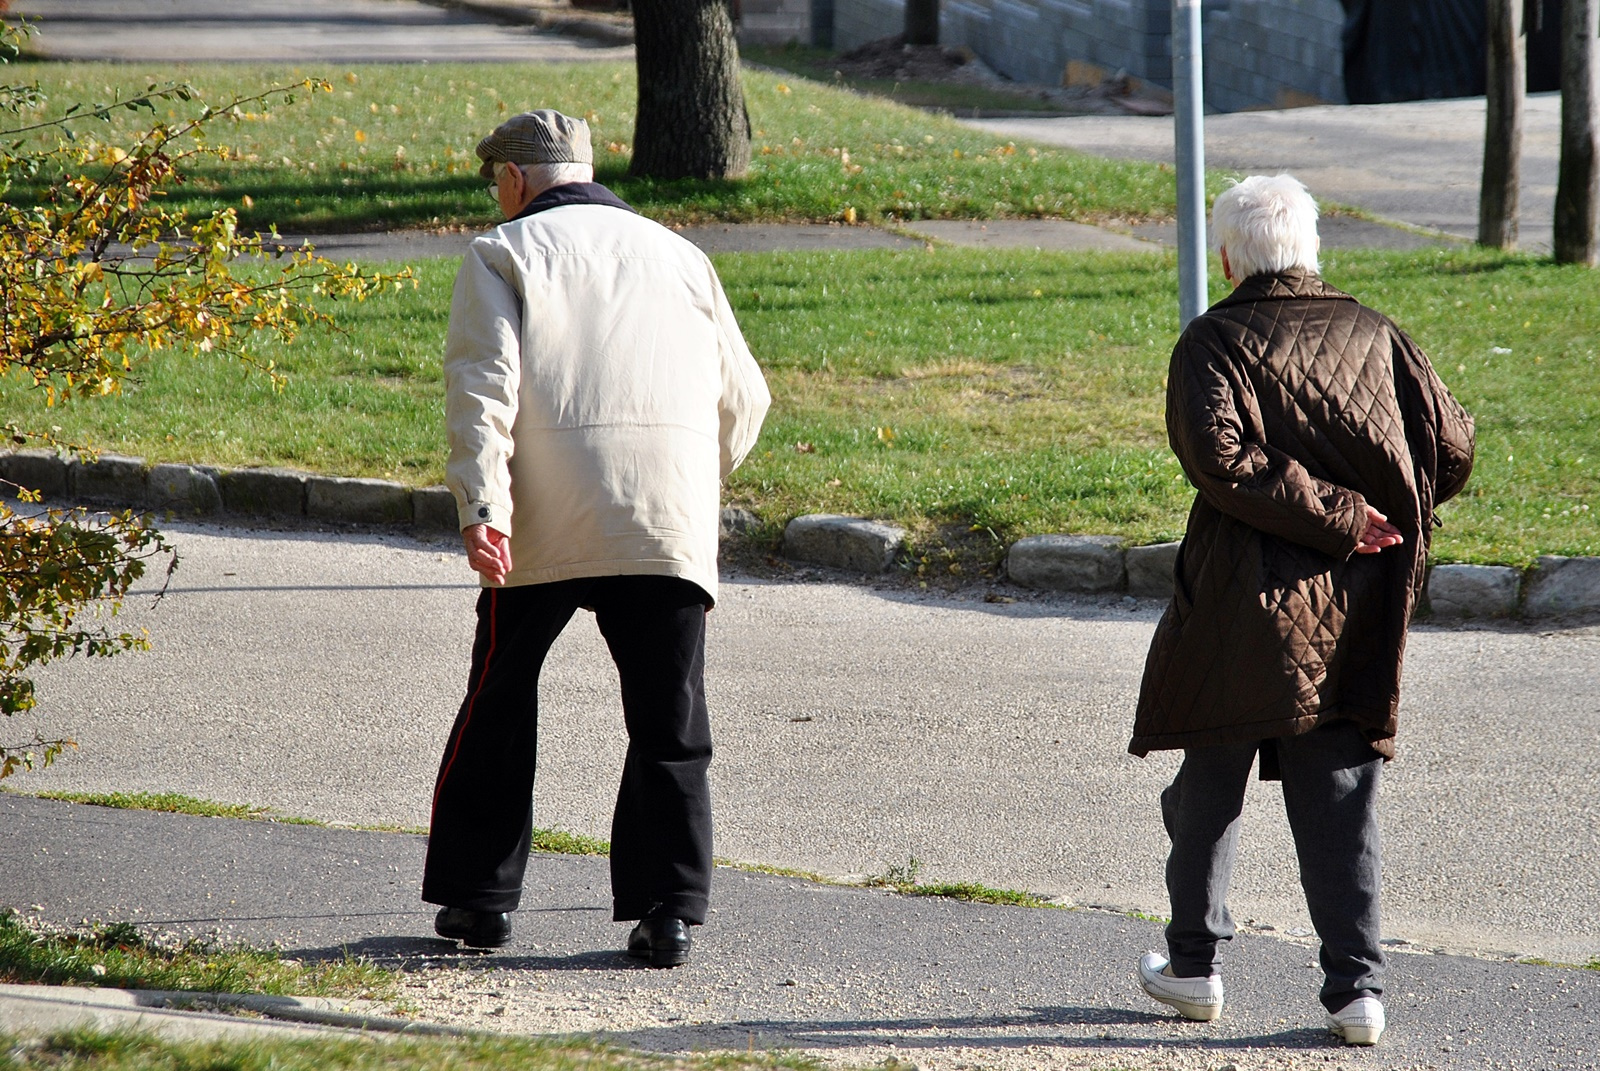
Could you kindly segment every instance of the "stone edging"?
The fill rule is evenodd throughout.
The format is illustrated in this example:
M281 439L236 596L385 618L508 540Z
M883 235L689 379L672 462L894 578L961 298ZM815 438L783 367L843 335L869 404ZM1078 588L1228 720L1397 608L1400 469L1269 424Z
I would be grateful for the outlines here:
M419 533L456 536L459 532L458 508L453 494L444 486L414 487L388 480L335 477L279 468L229 468L209 465L149 464L142 458L102 453L92 464L61 456L52 450L32 449L0 453L0 480L37 491L46 499L96 506L160 512L193 519L301 520L314 522L408 527ZM724 538L750 533L760 525L759 519L746 509L728 508L721 513L721 534Z
M410 527L419 533L454 535L460 530L454 495L442 485L414 488L394 481L326 476L284 469L175 464L148 465L143 458L104 454L89 464L46 450L32 449L0 454L0 480L38 491L46 498L121 508L150 510L199 519L224 517ZM1512 567L1444 564L1430 568L1425 603L1438 619L1540 618L1600 612L1600 558L1543 556L1526 572ZM1020 586L1046 591L1169 599L1178 543L1132 546L1116 536L1052 534L1026 537L1012 544L1005 557L1006 576ZM817 514L793 518L785 528L781 552L790 559L865 574L882 574L893 567L904 551L905 531L893 524L857 517ZM726 507L721 513L722 538L745 535L761 526L759 518L747 510Z
M1600 557L1541 556L1534 567L1526 571L1507 566L1443 564L1430 568L1425 595L1427 610L1436 619L1542 618L1600 611ZM1090 594L1115 594L1170 599L1178 542L1132 547L1116 536L1052 534L1026 537L1009 546L1005 559L1005 573L1013 583L1038 590ZM795 518L784 531L783 554L791 559L864 573L881 573L892 567L904 548L904 529L862 518L819 514Z

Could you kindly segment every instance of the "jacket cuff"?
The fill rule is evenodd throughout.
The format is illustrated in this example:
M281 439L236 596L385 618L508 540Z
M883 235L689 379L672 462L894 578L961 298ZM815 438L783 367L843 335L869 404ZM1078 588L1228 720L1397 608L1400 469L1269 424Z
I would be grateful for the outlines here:
M509 509L486 501L472 501L461 507L458 512L459 528L464 529L473 524L485 524L505 534L510 535L511 514Z

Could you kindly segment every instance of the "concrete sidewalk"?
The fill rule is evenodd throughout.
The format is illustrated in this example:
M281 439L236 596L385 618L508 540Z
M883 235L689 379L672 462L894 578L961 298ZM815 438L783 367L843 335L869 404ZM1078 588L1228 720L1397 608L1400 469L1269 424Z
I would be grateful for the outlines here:
M1355 106L1326 106L1277 111L1253 111L1205 117L1206 166L1248 173L1291 171L1321 200L1355 206L1388 218L1472 241L1476 232L1485 121L1485 101L1481 98ZM1026 139L1108 157L1170 163L1174 157L1172 117L1087 117L973 120L966 124L1005 137ZM1523 248L1544 253L1550 250L1556 173L1559 154L1559 94L1539 94L1526 99L1522 164L1521 229Z
M306 64L469 62L564 62L633 59L633 47L612 45L521 25L504 25L477 15L409 0L133 0L17 0L12 13L41 20L30 48L44 58L55 60L105 60L156 65L221 61Z
M495 955L467 954L431 935L431 909L416 899L424 840L414 836L107 809L0 795L8 866L0 869L0 902L52 923L129 919L153 930L279 943L297 958L360 955L406 971L400 999L434 1023L528 1034L594 1034L624 1045L665 1052L795 1048L857 1066L896 1057L924 1067L1213 1069L1227 1062L1251 1068L1581 1068L1600 1059L1600 973L1441 956L1395 955L1388 996L1391 1030L1377 1050L1345 1050L1323 1028L1314 948L1304 941L1242 936L1227 953L1228 1012L1216 1024L1188 1024L1142 995L1131 980L1137 954L1162 944L1158 923L1104 912L984 906L723 869L716 871L713 911L687 968L646 970L620 952L627 926L610 921L607 863L596 857L535 856L512 944ZM16 1024L17 1002L0 993L0 1031Z
M1178 761L1170 752L1136 760L1125 752L1138 683L1160 604L1126 598L1044 597L1002 584L942 596L799 567L783 581L726 574L708 637L707 684L718 748L712 772L718 850L723 856L839 876L879 873L917 857L926 881L970 881L1158 914L1165 912L1163 836L1156 801ZM148 627L155 649L108 660L63 659L38 674L39 714L12 727L77 737L82 749L15 783L25 790L176 792L334 822L424 826L438 757L465 684L476 590L457 541L430 543L386 533L269 532L175 524L165 529L182 557L171 588L158 604L138 593L122 611L122 628ZM1551 734L1582 742L1600 731L1600 628L1508 625L1412 631L1407 656L1398 758L1384 772L1385 936L1418 947L1585 962L1600 955L1600 823L1595 822L1600 756L1593 748L1551 746ZM606 837L624 748L615 672L591 616L581 613L556 644L542 674L537 822ZM1278 784L1252 785L1231 901L1237 918L1257 933L1308 930Z

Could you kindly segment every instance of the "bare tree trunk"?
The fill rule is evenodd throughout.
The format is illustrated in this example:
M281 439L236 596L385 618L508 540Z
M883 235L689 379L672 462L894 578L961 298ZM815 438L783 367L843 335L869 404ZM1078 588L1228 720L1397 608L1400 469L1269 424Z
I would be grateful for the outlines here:
M692 178L741 178L750 162L750 126L742 89L737 45L727 0L633 0L638 96L631 174L663 179Z
M1525 75L1525 48L1522 33L1522 0L1487 0L1487 115L1481 189L1478 241L1481 245L1503 249L1515 248L1518 233L1521 144Z
M939 41L939 0L906 0L905 9L904 34L906 43L912 45L937 45Z
M1561 149L1554 222L1554 256L1559 263L1597 264L1597 211L1600 207L1600 161L1597 157L1597 112L1600 106L1600 54L1596 39L1600 34L1600 0L1565 0L1562 10L1561 117Z

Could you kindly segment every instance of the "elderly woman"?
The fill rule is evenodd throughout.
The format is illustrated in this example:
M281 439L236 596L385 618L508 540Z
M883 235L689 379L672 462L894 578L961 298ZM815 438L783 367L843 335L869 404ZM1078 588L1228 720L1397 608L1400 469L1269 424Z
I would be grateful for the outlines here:
M1172 848L1165 871L1171 906L1166 955L1147 953L1137 968L1144 991L1193 1020L1216 1019L1225 1004L1218 949L1235 933L1224 899L1236 853L1243 797L1258 755L1261 779L1281 779L1309 913L1320 939L1328 1027L1350 1044L1375 1044L1384 1029L1379 913L1380 860L1376 808L1380 769L1394 755L1400 674L1407 627L1422 585L1435 508L1464 486L1472 467L1474 426L1417 346L1392 322L1319 278L1315 204L1299 181L1284 175L1249 177L1215 198L1212 228L1233 292L1187 326L1172 353L1166 418L1171 444L1197 493L1177 560L1174 597L1154 635L1143 679L1130 752L1183 748L1184 762L1160 801Z

